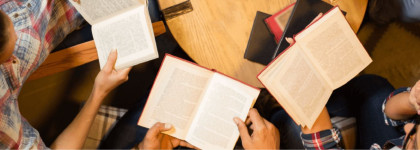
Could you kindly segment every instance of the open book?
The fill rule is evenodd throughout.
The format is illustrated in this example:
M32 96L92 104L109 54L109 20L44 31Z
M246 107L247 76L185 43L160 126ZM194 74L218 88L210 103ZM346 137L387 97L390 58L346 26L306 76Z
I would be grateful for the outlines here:
M331 95L333 90L345 84L371 63L371 59L346 20L344 16L338 7L335 7L293 38L297 41L281 54L264 69L258 76L258 78L268 90L284 108L297 124L311 128Z
M165 57L146 104L142 114L138 122L138 125L149 128L157 122L169 123L173 125L174 129L165 133L180 139L185 140L197 147L203 149L233 149L236 142L239 136L239 132L236 125L233 120L234 117L238 117L243 120L245 120L249 110L253 105L259 94L260 89L250 86L217 72L212 71L176 57L167 54Z
M147 7L145 0L81 0L78 2L70 1L92 27L92 32L98 54L101 70L106 63L109 53L115 48L118 52L118 58L114 68L118 70L139 64L153 59L158 58L158 54L154 37L153 30Z

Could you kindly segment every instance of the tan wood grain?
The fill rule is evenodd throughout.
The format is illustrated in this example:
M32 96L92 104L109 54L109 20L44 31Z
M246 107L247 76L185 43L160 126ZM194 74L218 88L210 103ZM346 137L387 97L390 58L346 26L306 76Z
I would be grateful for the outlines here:
M28 81L33 80L47 76L73 68L93 61L97 60L98 58L96 47L93 40L78 45L55 52L49 55L45 61L41 65L28 79ZM153 25L154 35L158 36L166 32L165 26L163 22L159 21L152 24Z
M243 58L256 12L261 11L269 14L273 14L292 3L296 0L191 0L193 11L169 20L167 20L167 24L175 38L180 45L191 58L199 64L210 69L215 69L223 73L238 79L253 86L262 87L261 83L257 80L256 76L264 67L263 65L249 61ZM347 8L349 22L351 22L353 29L358 29L363 19L364 10L366 10L367 0L335 0L340 5L351 5L349 6L341 6L346 10ZM167 6L173 1L167 0L159 0L160 6Z
M322 0L329 3L334 6L338 5L340 9L346 12L346 18L348 21L354 32L356 32L358 31L363 20L365 14L368 1L369 0Z

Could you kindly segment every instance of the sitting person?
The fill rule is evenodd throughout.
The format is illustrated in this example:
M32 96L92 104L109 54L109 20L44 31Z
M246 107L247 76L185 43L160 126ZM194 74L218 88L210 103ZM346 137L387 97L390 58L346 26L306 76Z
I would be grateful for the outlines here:
M23 84L30 75L46 58L51 50L64 39L66 35L78 27L84 20L71 4L65 0L57 0L53 1L41 0L29 0L24 2L10 1L0 1L0 112L0 149L41 149L46 148L37 130L32 127L21 115L19 111L17 98ZM81 149L84 143L95 116L103 100L109 92L119 85L128 80L129 68L118 71L114 70L114 66L117 58L117 51L115 50L110 53L107 62L103 69L99 72L95 79L94 85L90 96L79 113L71 123L57 138L51 146L51 148L64 148ZM171 139L169 145L177 145L191 147L192 146L183 141L162 136L160 132L171 127L158 122L147 135L140 147L145 149L156 148L156 139L162 138Z
M53 48L69 33L79 26L84 21L81 17L68 1L60 0L53 1L41 0L30 0L25 2L9 1L1 1L0 4L0 92L0 108L1 112L0 131L1 136L0 141L0 149L21 149L46 148L37 130L32 127L21 115L19 111L17 97L24 82L29 76L45 59ZM101 103L107 94L113 89L122 83L128 80L128 75L130 68L119 71L115 71L113 68L117 58L117 51L112 51L106 65L98 74L95 80L94 87L90 96L80 112L73 121L59 136L51 146L53 148L81 148L85 140L96 113Z
M330 112L324 109L315 123L312 129L303 128L300 130L296 130L297 125L289 122L293 122L282 109L272 116L271 120L280 130L281 138L281 147L287 146L285 144L289 144L287 148L331 149L340 148L340 143L341 137L340 132L331 125L330 117L335 115L348 117L353 116L357 118L357 144L356 148L370 149L381 149L381 147L388 149L395 148L414 149L418 149L417 147L420 143L420 138L416 133L419 122L418 118L420 99L420 81L415 84L412 88L401 88L394 91L393 87L384 79L376 76L368 75L357 77L342 87L334 91L326 107ZM244 122L236 120L243 141L249 141L249 135ZM247 124L251 123L251 129L258 129L258 124L251 120L265 120L257 115L251 119L252 111L250 111L250 121L245 122ZM276 131L264 130L265 135L269 135L264 137L266 141L280 140L275 136L269 136L276 134ZM243 143L244 149L251 148L256 148L248 144L253 142L247 142ZM259 137L258 132L254 132L251 137ZM268 142L271 143L271 147L275 147L278 143ZM297 139L299 132L302 132L300 138L302 139ZM284 143L285 140L290 143Z

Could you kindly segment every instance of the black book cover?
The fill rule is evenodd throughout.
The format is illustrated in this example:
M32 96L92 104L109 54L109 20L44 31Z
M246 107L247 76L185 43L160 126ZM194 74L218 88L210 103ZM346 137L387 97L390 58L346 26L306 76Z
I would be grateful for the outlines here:
M287 37L292 37L304 29L313 21L313 19L321 13L325 13L334 7L333 6L321 0L297 0L295 6L286 26L281 39L279 43L275 48L269 49L256 49L252 52L248 52L248 48L245 53L245 58L252 61L266 65L274 59L278 55L291 45L284 39ZM269 39L274 42L274 39ZM247 42L250 43L251 41Z
M272 56L272 51L276 49L277 45L273 36L268 28L265 24L265 19L271 16L271 15L258 11L257 12L256 17L255 17L253 25L247 47L245 53L244 57L249 60L251 61L263 63L267 63L267 64L272 60L268 59L263 59L266 58L271 58Z

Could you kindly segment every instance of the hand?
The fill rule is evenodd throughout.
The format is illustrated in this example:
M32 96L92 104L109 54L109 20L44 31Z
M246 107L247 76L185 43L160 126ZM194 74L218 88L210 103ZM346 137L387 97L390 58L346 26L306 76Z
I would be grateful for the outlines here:
M409 97L409 101L410 103L416 111L419 116L420 114L420 80L416 82L416 83L411 89Z
M279 149L280 147L280 136L279 132L275 126L271 123L260 116L258 112L255 108L252 108L249 112L248 116L250 120L246 120L248 125L252 123L251 127L249 128L253 130L253 131L252 135L249 135L248 130L246 125L243 121L236 117L234 119L235 123L237 124L244 149Z
M118 51L114 50L109 53L107 62L103 68L98 74L96 77L94 85L94 89L101 93L106 95L107 94L116 87L128 80L128 74L132 67L118 71L117 72L114 68L117 58L117 52Z
M139 145L139 149L172 149L179 146L187 147L197 149L197 148L190 144L186 142L162 133L161 132L170 130L173 127L169 124L166 124L158 122L148 130L144 139Z

